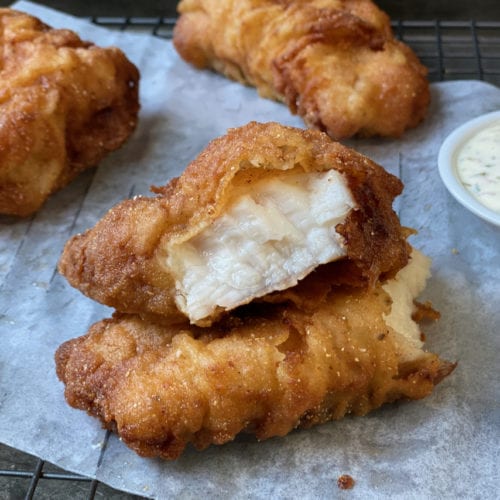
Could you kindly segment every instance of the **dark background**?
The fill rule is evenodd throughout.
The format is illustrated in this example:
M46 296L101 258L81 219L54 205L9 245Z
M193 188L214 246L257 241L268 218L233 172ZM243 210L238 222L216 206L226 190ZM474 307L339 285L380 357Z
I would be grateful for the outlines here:
M437 19L446 20L500 20L500 0L382 0L374 1L394 19L431 20ZM79 16L121 16L140 17L175 16L177 1L171 0L156 1L152 0L47 0L36 2ZM0 6L10 6L11 1L0 0Z

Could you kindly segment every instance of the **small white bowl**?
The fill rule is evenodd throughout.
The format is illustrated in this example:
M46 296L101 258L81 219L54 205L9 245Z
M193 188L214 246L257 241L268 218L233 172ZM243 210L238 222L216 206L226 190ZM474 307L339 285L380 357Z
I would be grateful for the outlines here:
M474 214L495 225L500 226L500 214L482 205L465 187L460 180L457 170L457 155L462 145L474 135L484 128L497 121L500 120L500 111L496 111L478 117L465 123L453 131L444 141L440 149L438 157L438 165L441 178L448 190L455 199Z

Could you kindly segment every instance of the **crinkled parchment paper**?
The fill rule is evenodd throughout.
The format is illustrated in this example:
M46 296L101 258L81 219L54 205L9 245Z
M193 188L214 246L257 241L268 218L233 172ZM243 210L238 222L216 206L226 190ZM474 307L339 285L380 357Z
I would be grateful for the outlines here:
M248 437L201 452L189 449L176 463L140 458L101 428L96 420L65 405L62 384L56 379L53 357L56 348L67 339L84 334L92 323L110 315L110 311L73 290L55 270L62 247L69 236L94 224L106 210L125 197L147 193L151 184L161 185L184 168L211 139L251 120L273 120L302 127L302 122L281 105L258 97L256 92L208 72L197 72L179 59L170 42L132 33L112 32L28 2L18 2L14 7L34 14L53 26L70 28L100 45L119 45L140 68L142 108L139 128L127 145L101 163L95 172L87 172L53 198L31 219L0 218L0 441L71 470L96 478L119 489L151 497L314 498L497 498L499 485L500 402L498 358L500 348L500 231L466 211L447 193L437 174L437 152L445 136L467 119L500 108L500 89L475 81L441 83L432 86L432 106L427 121L398 141L378 140L350 142L402 178L407 188L396 204L403 223L420 231L411 242L433 258L433 276L424 295L442 312L442 320L427 328L428 348L460 363L454 373L423 401L390 405L363 418L351 418L259 443ZM336 487L337 478L347 472L357 481L353 490L343 492Z

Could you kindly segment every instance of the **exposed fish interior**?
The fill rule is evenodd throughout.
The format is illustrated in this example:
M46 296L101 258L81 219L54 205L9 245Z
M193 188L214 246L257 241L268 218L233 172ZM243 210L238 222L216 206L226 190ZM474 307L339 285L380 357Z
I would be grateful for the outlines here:
M238 189L223 214L189 240L172 246L169 250L167 264L176 278L177 306L194 322L207 318L219 309L229 310L273 291L282 290L294 285L319 265L344 257L346 250L344 238L334 230L356 206L344 176L335 170L323 172L301 173L287 172L260 180Z
M412 318L415 308L414 299L424 290L427 280L430 276L430 259L417 250L413 249L409 263L397 273L393 279L389 280L383 285L383 289L391 296L392 302L391 311L385 318L385 322L409 341L413 347L420 350L423 346L421 335L420 327Z

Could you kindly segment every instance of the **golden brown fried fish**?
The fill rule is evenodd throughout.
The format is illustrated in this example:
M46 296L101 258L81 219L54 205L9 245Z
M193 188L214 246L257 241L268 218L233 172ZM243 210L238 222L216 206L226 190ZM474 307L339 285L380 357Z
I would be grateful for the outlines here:
M320 285L321 294L313 284L320 275L309 277L294 301L285 305L253 304L240 309L215 326L204 328L189 325L163 326L148 322L135 315L119 315L94 325L87 335L64 343L56 353L57 374L66 386L65 395L69 404L99 418L107 428L114 429L125 443L141 455L175 459L190 442L200 449L233 440L239 432L252 432L259 440L284 435L296 428L302 428L341 418L346 414L363 415L385 403L402 398L419 399L431 393L435 384L451 372L455 366L423 351L419 327L411 318L414 298L424 286L428 273L429 260L414 250L409 264L385 284L367 290Z
M262 96L285 102L293 113L298 113L309 126L323 130L336 139L359 135L400 136L405 129L417 125L425 116L430 98L427 71L409 47L398 41L392 35L389 17L368 0L184 0L179 3L178 9L181 15L174 30L174 46L184 59L198 68L212 68L235 80L255 86Z
M83 170L96 165L107 153L120 147L135 128L139 106L138 101L138 70L118 48L100 48L82 40L70 30L52 29L33 17L10 9L0 9L0 213L22 216L26 216L38 210L50 194L64 186Z
M407 231L401 227L391 203L403 188L400 181L364 156L333 141L324 133L285 127L275 123L251 123L215 140L191 163L182 175L157 191L156 198L140 197L123 202L110 210L96 226L85 233L72 238L67 244L60 261L59 269L71 284L92 298L126 313L155 314L177 321L188 317L193 324L208 325L222 313L270 293L292 287L319 265L340 261L329 279L361 286L374 284L380 277L393 276L408 260Z

